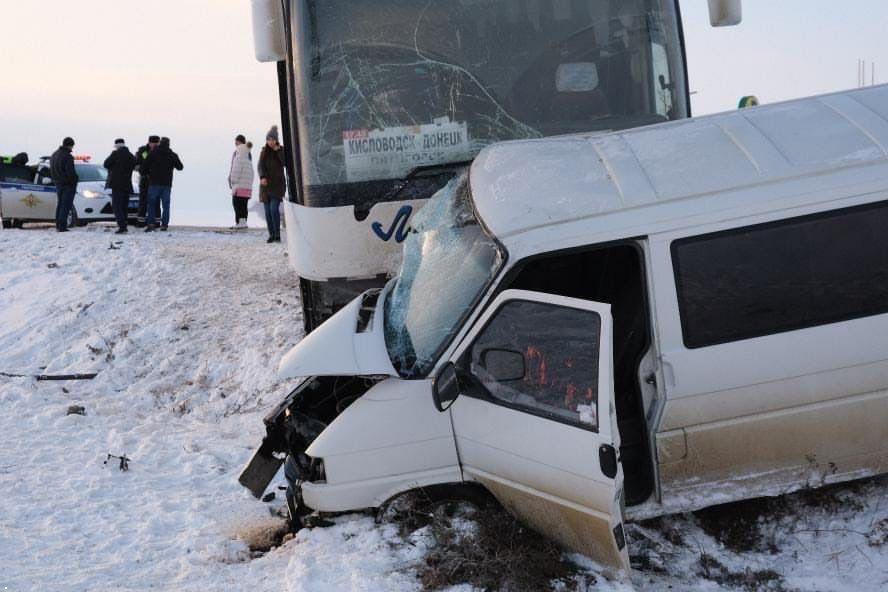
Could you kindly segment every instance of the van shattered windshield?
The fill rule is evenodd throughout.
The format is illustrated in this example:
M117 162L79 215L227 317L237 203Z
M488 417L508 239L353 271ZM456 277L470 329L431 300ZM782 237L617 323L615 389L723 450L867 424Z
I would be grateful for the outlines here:
M400 274L385 303L384 316L386 346L393 364L401 375L408 378L426 375L431 369L437 357L457 330L477 299L494 278L503 261L503 255L495 242L485 232L474 215L467 184L467 174L452 181L429 201L413 220L412 228L404 245L404 256Z
M393 183L419 168L470 160L486 145L502 140L532 138L578 132L622 129L686 116L684 68L675 0L345 0L300 0L294 22L302 26L294 32L298 118L306 204L321 206L345 205L386 194ZM436 186L420 182L420 195L401 195L403 199L427 198L447 181L446 177Z

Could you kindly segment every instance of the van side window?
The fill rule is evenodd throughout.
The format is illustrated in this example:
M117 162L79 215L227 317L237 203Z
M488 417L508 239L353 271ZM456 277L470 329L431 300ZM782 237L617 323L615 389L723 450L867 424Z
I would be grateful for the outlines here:
M888 313L888 202L866 205L688 238L675 241L671 246L684 343L689 348L698 348L881 314Z
M593 312L534 302L513 301L505 303L467 352L469 370L487 393L497 401L557 420L577 424L586 429L597 431L598 370L601 321L599 315Z

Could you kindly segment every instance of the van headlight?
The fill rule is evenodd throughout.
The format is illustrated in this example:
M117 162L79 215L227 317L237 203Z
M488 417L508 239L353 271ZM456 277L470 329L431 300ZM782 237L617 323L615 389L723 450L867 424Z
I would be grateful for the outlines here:
M86 198L90 199L94 199L101 198L105 197L104 193L99 192L87 189L82 191L82 195Z

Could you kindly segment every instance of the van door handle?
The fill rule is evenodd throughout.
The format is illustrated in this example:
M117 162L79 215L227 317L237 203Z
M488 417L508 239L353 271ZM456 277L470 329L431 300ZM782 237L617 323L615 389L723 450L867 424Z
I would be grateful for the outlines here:
M615 448L608 444L602 444L599 449L599 460L602 473L608 478L613 479L617 474L618 465L617 464L617 456Z

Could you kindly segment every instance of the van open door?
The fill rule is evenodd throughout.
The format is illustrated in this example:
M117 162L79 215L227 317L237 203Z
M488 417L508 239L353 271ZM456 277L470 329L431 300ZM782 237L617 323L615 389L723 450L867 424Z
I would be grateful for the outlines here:
M619 439L614 408L611 305L529 291L508 290L499 295L458 350L454 359L460 396L450 409L464 479L482 483L514 514L531 527L573 551L580 552L607 566L629 570L629 562L621 510L623 474L617 455Z

